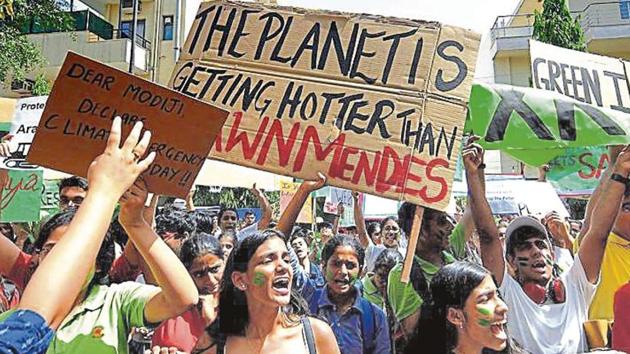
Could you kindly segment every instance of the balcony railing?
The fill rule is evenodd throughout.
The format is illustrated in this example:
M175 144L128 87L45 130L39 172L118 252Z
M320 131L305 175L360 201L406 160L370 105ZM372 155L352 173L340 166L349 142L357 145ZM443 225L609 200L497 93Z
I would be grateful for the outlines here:
M146 49L150 49L151 43L151 42L146 39L138 34L137 33L135 37L136 41L136 45ZM124 38L130 38L131 34L126 30L125 30L118 29L114 30L114 37L119 39Z
M626 6L630 8L630 0L626 1L612 1L592 3L588 5L581 11L575 11L571 13L573 17L579 16L581 26L585 33L593 28L608 26L627 27L630 31L630 19L625 10ZM522 15L517 15L499 16L492 27L491 32L491 39L494 46L496 39L525 38L529 38L533 35L534 14L524 14Z
M100 17L97 14L90 10L67 12L65 13L72 19L70 31L88 31L103 39L108 40L113 38L113 25ZM51 26L41 22L38 18L32 18L29 22L25 23L22 28L22 33L25 34L51 33L67 31L69 29Z

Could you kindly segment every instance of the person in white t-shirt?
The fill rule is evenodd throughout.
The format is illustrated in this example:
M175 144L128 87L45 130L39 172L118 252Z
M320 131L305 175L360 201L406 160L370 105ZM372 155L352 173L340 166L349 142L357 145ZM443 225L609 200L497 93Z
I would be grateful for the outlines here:
M571 267L560 275L554 269L554 251L545 227L535 218L524 215L513 220L506 231L505 253L485 195L483 149L475 143L476 138L471 138L463 152L469 195L474 219L480 236L481 254L484 267L490 270L509 309L508 318L508 329L512 338L528 351L541 354L582 353L588 350L583 324L588 318L588 310L598 283L601 264L608 236L618 212L630 171L630 151L628 146L619 157L614 168L615 173L608 179L602 180L602 202L595 206L593 222L584 239ZM514 278L506 270L506 261L515 270Z

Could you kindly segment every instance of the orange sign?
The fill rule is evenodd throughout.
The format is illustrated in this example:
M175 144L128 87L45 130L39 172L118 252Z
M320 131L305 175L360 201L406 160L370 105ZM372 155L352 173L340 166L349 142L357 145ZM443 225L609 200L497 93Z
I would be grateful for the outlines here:
M142 121L145 129L151 130L152 135L151 144L147 152L156 151L157 155L155 161L144 174L150 192L184 198L190 189L227 117L227 112L195 99L71 52L68 53L48 100L27 158L29 162L50 168L85 177L91 161L104 150L112 121L118 115L123 120L123 138L129 133L135 122Z

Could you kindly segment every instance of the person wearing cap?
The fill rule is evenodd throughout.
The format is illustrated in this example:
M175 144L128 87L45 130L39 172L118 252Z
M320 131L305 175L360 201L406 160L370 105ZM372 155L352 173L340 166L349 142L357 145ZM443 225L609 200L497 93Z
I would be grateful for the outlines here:
M478 138L471 138L463 152L470 200L474 217L479 233L483 265L492 272L501 293L510 310L508 324L509 334L525 349L533 353L581 353L588 350L583 324L588 318L588 309L599 281L599 275L607 239L619 209L630 170L630 150L627 146L617 159L612 176L602 180L601 199L606 201L595 206L592 222L575 257L574 265L559 276L554 270L554 252L546 230L538 220L527 216L518 217L507 227L504 252L485 192L483 168L483 149L474 143ZM508 274L505 264L509 264L515 269L514 277Z

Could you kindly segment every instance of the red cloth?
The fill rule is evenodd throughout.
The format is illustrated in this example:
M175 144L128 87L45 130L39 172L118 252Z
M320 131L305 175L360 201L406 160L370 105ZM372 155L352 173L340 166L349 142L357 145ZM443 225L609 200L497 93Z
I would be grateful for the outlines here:
M181 315L164 321L155 331L152 340L152 346L171 347L175 347L182 351L189 353L193 351L198 340L202 335L206 327L203 319L196 308L192 308Z
M615 321L613 325L612 345L613 349L624 352L630 353L630 283L628 283L618 289L615 294L614 303L614 317Z
M27 254L23 252L20 252L10 272L5 276L15 284L21 294L23 292L31 277L36 267L32 263L34 256Z
M141 273L140 267L135 267L130 264L127 259L124 254L124 253L114 261L111 268L109 273L110 281L113 283L120 283L128 281L135 281Z

